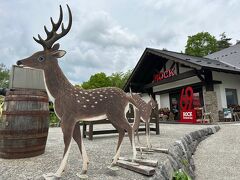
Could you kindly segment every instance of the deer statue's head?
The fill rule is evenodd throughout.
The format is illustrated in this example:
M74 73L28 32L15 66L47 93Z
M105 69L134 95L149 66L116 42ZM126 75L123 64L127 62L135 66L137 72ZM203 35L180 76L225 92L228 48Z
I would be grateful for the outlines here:
M17 61L17 65L27 66L27 67L45 70L47 67L51 67L51 64L53 64L57 63L57 58L60 58L64 56L66 52L63 50L59 50L60 45L58 43L54 44L57 40L66 35L69 31L71 27L72 23L72 16L71 11L68 5L67 6L69 14L69 23L66 29L64 28L64 24L62 23L63 17L62 7L60 5L60 15L59 19L57 23L54 23L53 19L51 17L52 30L50 31L47 30L46 26L44 26L44 29L48 37L44 40L39 34L37 40L34 36L33 38L36 42L42 45L44 50L43 51L39 51L35 53L31 56L25 59L24 59ZM62 32L61 33L57 33L57 31L61 25Z

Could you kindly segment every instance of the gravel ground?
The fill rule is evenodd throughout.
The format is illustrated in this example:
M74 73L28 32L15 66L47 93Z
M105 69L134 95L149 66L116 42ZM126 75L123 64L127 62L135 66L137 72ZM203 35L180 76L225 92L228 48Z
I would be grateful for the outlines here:
M194 156L194 159L196 167L195 171L197 180L240 180L240 137L239 139L240 123L236 124L228 124L220 125L221 128L220 131L213 135L208 138L200 143Z
M12 160L2 159L0 157L0 180L17 180L42 179L42 174L53 172L55 172L60 164L64 147L61 129L59 128L50 128L45 154L36 157L30 158ZM118 138L116 134L112 134L108 135L101 135L95 136L93 141L90 141L84 138L84 141L90 160L88 175L90 180L127 180L125 179L134 180L139 180L150 179L147 177L121 168L117 171L111 171L106 167L109 165L114 154ZM168 148L170 144L177 140L185 134L208 126L204 125L161 124L160 124L161 131L161 135L155 135L153 131L151 134L151 141L154 147ZM81 171L82 162L78 148L75 142L72 145L69 158L67 169L63 174L62 179L68 179L75 180L79 179L75 174ZM129 141L127 137L125 137L123 142L121 155L125 157L131 157L132 153ZM161 164L166 158L166 154L155 153L153 154L146 154L144 158L151 159L158 159ZM235 132L238 127L228 126L229 130L232 131L231 134L234 134L232 130ZM141 141L145 144L145 138L144 134L140 134ZM103 125L97 125L93 128L99 129L103 129ZM223 140L217 145L221 146ZM220 133L228 130L223 129ZM234 135L230 137L237 139ZM221 147L217 150L221 152ZM110 124L108 128L112 128ZM233 152L233 148L229 148ZM228 141L223 143L229 143ZM235 149L235 155L237 149Z

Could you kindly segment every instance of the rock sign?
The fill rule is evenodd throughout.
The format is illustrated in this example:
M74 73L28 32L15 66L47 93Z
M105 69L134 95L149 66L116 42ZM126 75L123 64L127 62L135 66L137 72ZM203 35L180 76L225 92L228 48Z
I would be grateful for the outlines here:
M58 22L55 24L51 17L52 29L50 32L44 25L44 29L47 35L47 37L44 41L39 34L38 39L34 38L35 41L43 46L44 50L36 52L31 56L25 59L17 61L17 65L43 70L45 83L47 92L51 100L53 101L56 114L61 121L61 126L63 134L65 147L62 161L60 166L56 173L46 177L50 178L61 177L61 175L64 170L68 157L72 138L76 141L83 159L82 171L81 174L83 175L87 173L89 161L82 139L78 122L81 121L92 121L101 120L107 118L118 131L119 136L116 153L110 167L115 165L120 153L121 144L126 130L128 134L133 150L133 159L135 159L137 153L135 147L133 129L126 119L126 113L131 103L135 108L136 106L134 100L130 97L122 90L118 88L101 88L90 90L86 90L75 88L66 78L58 64L58 59L64 56L66 52L63 50L59 50L60 44L53 44L68 33L72 24L72 15L69 6L67 5L69 16L69 23L66 29L62 22L63 16L62 9L60 5L60 16ZM56 33L61 25L61 33Z

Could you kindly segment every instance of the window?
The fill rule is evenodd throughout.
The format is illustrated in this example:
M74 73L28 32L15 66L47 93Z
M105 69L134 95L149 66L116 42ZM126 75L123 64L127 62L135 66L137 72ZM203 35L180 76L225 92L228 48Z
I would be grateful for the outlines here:
M231 105L238 105L237 90L235 89L225 89L226 93L227 106L229 107Z

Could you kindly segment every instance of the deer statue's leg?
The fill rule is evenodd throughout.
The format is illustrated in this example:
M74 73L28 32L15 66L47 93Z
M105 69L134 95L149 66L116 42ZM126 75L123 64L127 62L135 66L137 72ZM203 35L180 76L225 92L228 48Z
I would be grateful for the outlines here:
M61 176L63 171L64 171L67 161L69 154L71 143L71 141L73 133L75 123L72 121L71 120L73 119L63 118L61 120L61 126L63 134L65 147L64 150L63 158L60 165L59 169L57 170L55 174L51 173L45 174L42 176L46 179L44 180L52 180L59 179Z
M59 168L55 174L55 176L60 177L61 177L61 175L64 170L67 163L67 160L69 155L71 144L71 140L73 135L73 131L75 126L75 123L72 118L68 117L69 118L62 118L62 122L61 126L64 138L64 142L65 146L64 151L63 158L62 160Z
M86 174L88 169L89 159L87 155L85 147L83 143L83 140L81 136L80 128L78 123L76 123L75 126L73 133L73 138L76 142L78 145L81 155L83 159L83 162L81 175L77 175L80 176Z
M130 141L132 147L133 153L133 160L132 158L133 162L135 158L136 159L137 152L136 149L134 138L134 131L130 124L126 126L129 126L125 128L127 129L125 130L127 130Z
M135 133L134 129L129 123L127 120L127 118L123 116L121 119L120 124L121 122L121 127L125 130L127 131L129 138L132 148L133 152L133 160L136 159L137 151L136 152L135 139ZM119 118L122 116L116 116Z
M137 140L138 145L141 146L141 144L139 136L139 130L137 128L136 132Z
M139 128L141 119L140 118L140 114L139 110L134 108L134 121L133 126L134 134L136 132L137 139L138 145L139 145L141 154L142 154L141 143L140 144L139 132ZM135 139L134 140L135 142Z
M146 136L147 144L147 148L150 149L152 148L152 146L150 142L150 120L147 120L146 123Z
M115 128L118 130L119 135L118 142L116 150L116 153L110 166L111 167L113 167L116 163L119 157L120 157L121 145L122 142L124 137L125 132L124 129L119 128Z
M137 110L134 111L134 117L135 115L134 119L133 128L134 132L136 132L137 139L138 141L139 146L140 144L139 133L138 129L139 130L140 123L141 119L140 121L139 111Z

